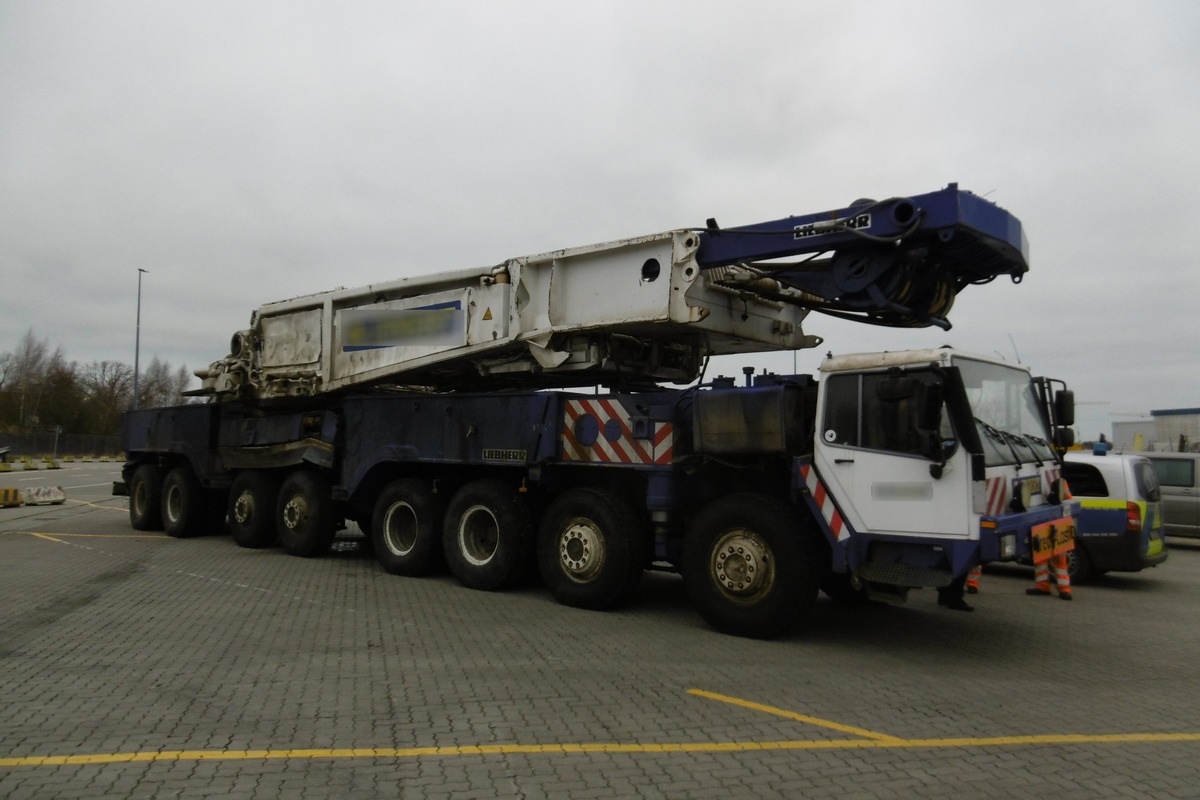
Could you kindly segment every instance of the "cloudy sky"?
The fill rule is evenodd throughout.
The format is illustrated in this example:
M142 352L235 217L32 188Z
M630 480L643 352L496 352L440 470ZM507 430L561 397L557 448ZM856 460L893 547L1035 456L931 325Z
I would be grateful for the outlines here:
M141 364L154 356L195 369L226 354L229 337L263 303L326 289L501 262L504 258L718 221L727 226L840 207L856 198L919 194L957 182L1021 218L1031 245L1031 271L1019 287L1004 280L962 293L951 315L953 330L885 330L812 316L807 329L827 342L794 358L801 371L814 371L823 353L952 345L1023 362L1076 388L1082 435L1091 438L1138 411L1200 406L1200 366L1196 348L1200 257L1192 240L1200 193L1200 2L835 2L384 2L60 2L4 0L0 4L0 352L9 351L29 328L76 361L133 360L138 268L142 268ZM778 372L792 369L792 355L774 355L759 363Z

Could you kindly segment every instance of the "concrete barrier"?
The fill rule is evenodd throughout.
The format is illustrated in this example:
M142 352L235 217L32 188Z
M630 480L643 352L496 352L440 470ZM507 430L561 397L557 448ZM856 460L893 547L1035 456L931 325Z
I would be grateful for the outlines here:
M26 489L24 493L24 499L25 505L42 505L63 504L65 501L65 493L61 487L37 487Z
M5 508L17 507L23 505L23 498L21 490L16 488L0 488L0 507Z

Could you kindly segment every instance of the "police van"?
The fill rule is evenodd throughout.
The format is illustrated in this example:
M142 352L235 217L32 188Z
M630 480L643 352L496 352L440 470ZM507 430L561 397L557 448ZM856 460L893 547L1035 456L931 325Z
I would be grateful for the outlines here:
M1162 494L1165 532L1172 536L1200 537L1200 453L1174 452L1148 452L1143 454L1149 460L1158 478Z
M1110 571L1134 572L1162 563L1168 556L1164 533L1163 503L1158 479L1149 459L1141 455L1098 452L1090 453L1072 451L1065 454L1062 473L1074 498L1082 503L1078 517L1076 547L1069 558L1072 581L1079 581Z

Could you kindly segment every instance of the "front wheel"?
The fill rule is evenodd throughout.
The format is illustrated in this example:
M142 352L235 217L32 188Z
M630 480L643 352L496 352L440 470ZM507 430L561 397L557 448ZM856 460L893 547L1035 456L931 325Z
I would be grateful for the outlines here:
M319 472L300 470L290 474L283 482L279 493L275 517L279 542L283 550L289 554L302 557L313 557L327 552L331 547L336 533L329 480Z
M686 591L694 606L709 624L722 632L755 638L768 638L780 635L794 628L815 602L824 571L820 543L799 512L789 504L772 497L753 494L739 494L718 498L703 509L693 523L685 541L683 572Z

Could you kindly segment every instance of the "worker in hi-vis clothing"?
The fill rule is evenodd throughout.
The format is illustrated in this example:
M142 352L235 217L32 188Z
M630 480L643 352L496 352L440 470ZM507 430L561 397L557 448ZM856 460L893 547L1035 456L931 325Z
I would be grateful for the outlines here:
M1059 597L1063 600L1072 600L1070 581L1068 559L1065 551L1035 564L1034 586L1026 590L1026 595L1037 596L1051 596L1051 571L1053 571L1054 581L1057 586Z
M1061 600L1072 600L1069 571L1068 554L1075 547L1073 523L1064 524L1062 520L1037 526L1032 530L1033 558L1035 571L1033 587L1026 590L1026 595L1039 596L1051 596L1051 570Z

